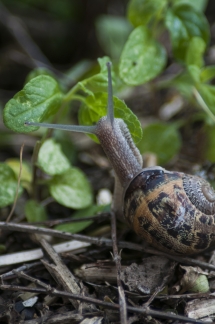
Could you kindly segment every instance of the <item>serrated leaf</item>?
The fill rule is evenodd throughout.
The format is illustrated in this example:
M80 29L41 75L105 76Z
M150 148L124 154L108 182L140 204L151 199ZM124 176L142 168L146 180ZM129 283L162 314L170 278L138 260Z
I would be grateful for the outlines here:
M129 20L135 28L136 27L142 25L146 25L151 19L155 18L155 19L160 17L163 10L166 6L168 4L167 0L131 0L129 3L128 7L127 14Z
M85 102L79 111L79 123L82 125L90 125L94 124L103 116L107 115L107 103L108 97L107 93L97 93L93 96L90 96L86 98ZM122 118L128 126L130 132L135 143L139 142L142 137L142 130L141 125L138 119L126 105L124 102L116 97L113 97L114 105L114 116L117 118Z
M58 83L51 77L47 75L40 75L29 81L20 92L17 93L6 105L4 111L4 122L6 126L14 131L19 132L27 133L38 129L38 127L31 126L31 127L23 125L27 121L40 122L52 115L56 113L60 106L62 101L62 95L59 88Z
M204 15L193 7L185 4L180 4L182 5L175 6L167 11L165 19L165 24L170 34L172 44L173 48L174 57L180 60L185 61L186 53L187 49L192 38L196 36L201 38L207 45L209 40L209 26L207 21Z
M34 200L28 200L26 204L25 205L25 215L28 222L40 222L45 221L47 220L47 216L46 212L45 207L41 205L41 204Z
M82 222L75 222L64 224L57 225L55 228L57 230L69 232L75 234L73 233L77 233L83 230L93 223L93 221L84 221ZM84 209L76 211L71 218L71 220L74 219L93 216L100 212L102 212L106 206L105 207L103 206L92 205Z
M186 62L187 66L192 65L194 65L200 68L203 66L203 55L205 51L206 45L204 41L199 37L192 37L189 43L189 45L186 54Z
M124 45L132 29L131 25L129 23L124 17L109 15L100 15L96 21L96 31L99 42L104 50L104 52L108 54L113 59L118 59L122 51Z
M166 52L163 46L153 38L149 30L143 26L139 26L131 33L127 42L126 43L121 56L119 68L120 76L126 84L131 85L139 85L145 83L154 78L162 71L166 63Z
M16 195L17 188L18 182L16 178L16 176L14 172L8 165L4 163L0 163L0 184L1 182L0 191L0 207L4 207L9 205L13 203ZM20 185L19 190L19 194L23 193L22 192L22 188Z
M169 125L160 123L155 123L147 126L143 129L143 137L142 141L138 145L138 149L139 147L141 153L146 153L150 152L156 154L158 159L158 165L163 165L169 161L178 153L181 146L181 141L180 136L177 130L173 125Z
M49 186L50 192L53 198L59 203L67 207L78 209L85 208L92 204L92 193L90 185L84 174L80 170L76 168L70 168L62 174L54 176L50 181Z
M50 175L54 175L63 173L71 167L70 163L66 156L63 153L59 144L53 139L47 139L42 145L39 151L38 158L38 166L45 172Z
M100 66L100 72L97 74L96 74L89 78L85 79L77 84L81 87L81 89L89 95L93 95L93 93L107 90L108 82L107 84L108 79L107 72L107 68L106 63L110 61L110 58L106 56L102 58L98 58L98 62ZM114 73L112 73L113 85L114 83Z

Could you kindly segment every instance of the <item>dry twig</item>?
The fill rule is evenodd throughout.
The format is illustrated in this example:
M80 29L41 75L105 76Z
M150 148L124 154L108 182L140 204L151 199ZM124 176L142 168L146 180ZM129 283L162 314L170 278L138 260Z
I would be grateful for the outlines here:
M104 238L91 237L83 235L77 234L73 234L56 230L37 227L36 226L19 224L14 223L0 222L0 229L11 231L15 231L29 233L35 233L47 235L64 239L73 239L79 241L97 245L100 246L107 246L112 247L112 240ZM164 256L170 259L181 263L198 266L210 270L215 270L215 266L211 264L187 257L176 256L164 253L152 248L147 247L129 242L119 241L117 246L120 248L125 248L133 250L140 251L157 255ZM1 262L1 255L0 260Z
M127 313L126 304L125 295L121 280L121 258L118 252L117 243L116 224L116 218L114 213L112 211L111 216L111 233L113 245L113 259L116 265L117 275L117 282L119 298L120 311L120 315L121 323L123 324L127 324Z
M75 295L71 293L62 291L56 289L51 287L49 291L45 289L41 288L27 287L11 285L0 285L0 289L4 290L13 291L29 291L33 293L48 294L60 297L65 297L71 299L79 300L88 303L98 305L104 308L111 309L119 311L119 305L102 301L94 298L79 295ZM159 311L154 310L147 307L135 307L127 306L127 310L132 313L141 314L141 315L150 316L157 318L167 319L171 320L184 322L189 323L203 324L203 321L185 317L186 316L177 315L165 312Z

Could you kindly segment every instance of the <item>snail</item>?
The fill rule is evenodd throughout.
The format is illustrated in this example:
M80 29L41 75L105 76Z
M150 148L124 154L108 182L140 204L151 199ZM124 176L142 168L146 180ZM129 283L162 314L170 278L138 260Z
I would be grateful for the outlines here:
M139 236L154 247L165 252L178 255L188 255L204 251L215 243L215 192L210 185L203 179L197 176L190 175L179 172L168 171L159 166L147 168L142 168L142 158L140 153L132 139L129 131L124 121L118 118L114 118L114 114L112 93L111 62L107 63L108 73L108 109L107 116L102 117L95 126L60 125L41 123L36 123L29 121L24 124L29 125L58 129L95 134L98 138L115 172L115 189L113 201L113 208L116 213L123 214L128 223Z

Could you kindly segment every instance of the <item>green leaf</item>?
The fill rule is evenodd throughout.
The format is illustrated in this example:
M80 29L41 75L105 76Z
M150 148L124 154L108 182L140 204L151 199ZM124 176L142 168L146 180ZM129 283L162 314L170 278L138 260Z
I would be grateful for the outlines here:
M85 101L80 110L79 111L79 123L82 125L91 125L96 123L103 116L107 115L107 99L108 101L107 93L97 93L93 96L88 96ZM139 142L142 137L142 130L141 125L138 119L126 105L124 102L116 97L113 97L114 105L114 116L117 118L122 118L128 126L130 132L135 143ZM93 137L94 139L97 137Z
M49 185L50 192L53 198L59 203L67 207L78 209L84 208L89 206L92 202L92 193L90 185L84 174L80 170L76 168L70 168L62 174L56 175L50 180Z
M54 79L49 76L45 75L40 75L29 81L20 92L17 93L6 105L4 111L4 122L6 126L14 131L19 132L27 133L38 129L39 128L34 126L28 127L23 124L28 121L40 122L52 115L56 113L60 106L61 105L62 97L58 84Z
M200 11L204 11L207 5L208 1L209 0L194 0L196 1L192 0L172 0L172 2L178 5L178 4L182 5L180 4L186 4L194 7L194 9Z
M28 200L26 204L25 205L25 215L28 222L40 222L45 221L47 220L47 216L45 208L39 203L34 200Z
M196 36L200 38L207 44L209 40L209 26L207 21L204 15L199 11L198 11L193 7L189 5L184 4L173 7L166 12L165 22L166 27L169 31L173 48L174 57L185 62L187 49L192 38Z
M215 127L213 126L208 126L207 124L207 127L205 127L206 140L205 151L204 157L212 163L214 163L215 161Z
M113 59L119 59L121 53L124 45L132 29L130 24L128 22L124 17L109 15L100 15L96 22L96 31L99 42L105 53L107 53Z
M38 158L38 166L45 172L50 175L54 175L63 173L70 168L70 163L66 156L62 153L61 146L53 139L49 139L44 142L39 151Z
M192 37L189 43L189 45L186 54L186 63L189 67L189 65L194 65L200 68L203 66L203 55L205 51L206 46L204 41L199 37Z
M205 84L201 84L201 85L198 90L199 90L199 92L206 104L214 115L215 113L215 86L213 85Z
M98 62L100 66L100 72L97 74L96 74L89 78L85 79L82 81L78 83L78 87L89 95L93 95L95 92L106 91L107 91L108 83L107 84L108 79L107 74L107 68L106 63L110 61L110 58L106 56L102 58L98 58ZM114 83L114 73L112 73L113 85Z
M200 83L200 78L201 70L198 66L194 65L189 65L187 69L190 75L193 82L193 84L197 84Z
M169 125L160 123L156 123L146 126L143 130L143 138L139 144L138 143L138 147L141 153L146 153L150 152L156 154L158 159L158 165L163 165L169 161L178 153L181 146L181 141L180 136L177 130L173 125Z
M14 172L8 165L4 163L0 163L0 184L1 182L0 189L0 207L4 207L9 205L13 203L14 201L17 189L18 182L16 178L16 176ZM20 185L19 190L19 196L22 192L22 188Z
M24 161L22 163L21 182L22 187L29 191L30 193L31 189L32 175L32 171L29 165L29 164ZM18 179L20 171L20 160L18 159L12 158L6 160L5 163L10 166L10 168L14 171L16 178L17 179Z
M213 66L208 66L202 69L201 73L200 78L202 82L208 82L212 80L213 78L214 80L215 74L215 65L211 65Z
M32 176L31 169L28 163L24 161L22 163L21 181L22 182L31 182L32 180ZM15 158L10 158L5 161L7 165L9 165L12 170L13 170L15 174L17 179L18 179L20 171L20 160Z
M45 75L49 76L55 79L55 77L53 73L49 70L45 68L41 67L39 68L37 68L31 71L27 76L25 82L26 85L29 81L38 76Z
M189 100L191 100L192 96L193 84L193 80L190 74L186 71L187 72L183 72L177 75L166 82L165 83L165 87L169 88L168 87L177 89L182 95L183 96Z
M149 30L143 26L139 26L130 34L129 38L124 47L120 60L119 70L120 72L120 76L126 84L131 85L139 85L145 83L154 78L162 71L166 63L166 52L163 46L154 39L151 34Z
M160 15L161 16L162 12L166 6L168 2L167 0L132 0L129 2L127 14L129 20L135 28L136 27L140 25L146 25L152 18L158 19Z
M64 224L57 225L55 228L57 230L73 233L77 233L83 230L93 223L93 221L84 221L82 222L75 222ZM106 206L101 206L93 205L84 209L76 211L71 218L71 219L75 219L84 217L88 217L93 216L103 211Z

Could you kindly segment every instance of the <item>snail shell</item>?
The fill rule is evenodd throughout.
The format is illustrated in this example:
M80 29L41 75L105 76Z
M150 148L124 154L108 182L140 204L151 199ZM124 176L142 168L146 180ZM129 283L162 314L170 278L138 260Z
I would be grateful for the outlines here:
M142 170L130 183L125 191L124 202L124 214L127 220L136 233L143 238L149 243L160 250L174 254L183 254L187 255L200 252L212 245L215 240L215 192L206 181L196 176L187 175L179 172L171 172L156 166L155 168Z

